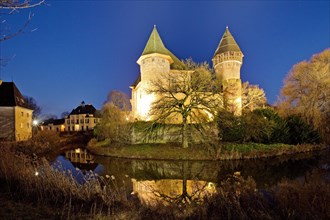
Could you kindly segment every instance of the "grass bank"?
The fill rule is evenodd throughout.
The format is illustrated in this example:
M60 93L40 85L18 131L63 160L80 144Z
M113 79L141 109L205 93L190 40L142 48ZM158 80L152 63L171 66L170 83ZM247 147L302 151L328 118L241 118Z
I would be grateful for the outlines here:
M269 157L307 152L325 149L327 145L316 145L308 144L298 145L276 144L242 143L244 144L232 143L222 143L216 146L212 145L201 145L191 146L185 149L181 147L181 145L176 143L158 144L139 144L133 145L113 144L106 140L99 142L92 138L88 145L88 149L94 154L108 156L125 158L146 159L180 160L218 160L241 159L247 159Z

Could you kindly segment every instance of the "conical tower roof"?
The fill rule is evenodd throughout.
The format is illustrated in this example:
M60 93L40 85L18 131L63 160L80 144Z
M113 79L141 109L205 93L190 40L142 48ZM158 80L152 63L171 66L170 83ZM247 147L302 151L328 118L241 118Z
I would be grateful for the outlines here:
M228 26L227 26L225 31L219 44L215 52L214 57L218 54L220 54L229 51L235 51L242 52L239 47L234 38L230 32Z
M165 55L170 56L173 62L171 65L171 68L176 69L183 69L184 67L183 63L172 53L166 48L157 30L156 25L155 25L151 34L143 51L141 56L147 55L155 53L161 54Z
M142 54L143 55L151 54L153 53L157 53L161 54L168 55L168 50L166 49L158 32L156 26L154 26L153 30L149 38Z

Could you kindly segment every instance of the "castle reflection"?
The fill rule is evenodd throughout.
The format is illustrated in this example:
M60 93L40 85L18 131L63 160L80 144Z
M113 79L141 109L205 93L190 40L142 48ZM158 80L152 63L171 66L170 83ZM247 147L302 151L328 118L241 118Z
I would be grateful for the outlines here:
M205 197L209 197L216 192L216 188L214 183L205 181L197 180L186 180L174 179L150 180L137 180L133 178L132 180L133 186L133 193L139 198L140 202L149 206L156 206L159 204L167 205L172 204L185 203L189 203L193 202L198 203L202 203Z

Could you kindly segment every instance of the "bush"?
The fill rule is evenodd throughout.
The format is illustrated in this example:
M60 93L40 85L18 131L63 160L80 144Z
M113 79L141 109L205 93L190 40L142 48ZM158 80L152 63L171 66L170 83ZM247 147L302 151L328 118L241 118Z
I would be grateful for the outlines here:
M229 112L221 112L218 116L218 120L219 136L222 141L231 142L244 142L267 143L287 143L289 135L288 134L289 130L287 126L286 121L279 116L275 111L269 108L263 109L258 109L252 112L248 112L241 116L236 116Z
M309 125L302 120L299 116L294 115L290 116L286 119L288 125L289 131L289 144L293 144L312 143L320 143L320 136L318 132L314 129L313 130L313 126Z
M262 109L257 109L247 115L252 115L252 120L248 123L246 123L247 127L246 132L251 134L245 134L250 135L256 140L260 140L254 142L261 143L287 143L289 136L289 130L286 121L277 114L273 109L269 108ZM250 127L256 127L254 130L255 134Z
M30 140L23 142L19 142L18 145L18 150L30 155L33 154L38 154L36 155L44 154L48 153L60 147L60 140L59 133L54 131L39 131L37 134L33 135L33 136Z
M106 103L102 108L102 117L100 122L94 129L94 134L100 142L104 140L109 138L110 142L128 142L129 140L128 134L129 134L130 127L127 120L128 118L127 112L123 111L117 107L112 103Z
M244 138L244 127L242 124L242 118L235 115L229 112L225 111L221 111L218 115L217 122L219 133L218 132L220 141L229 142L242 142Z

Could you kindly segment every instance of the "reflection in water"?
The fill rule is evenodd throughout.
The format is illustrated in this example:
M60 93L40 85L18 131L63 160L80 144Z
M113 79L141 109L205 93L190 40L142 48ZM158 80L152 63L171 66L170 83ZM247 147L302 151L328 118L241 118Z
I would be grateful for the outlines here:
M146 171L150 174L150 168L156 172L160 172L161 174L166 175L166 171L172 172L173 174L182 177L179 179L166 179L165 180L166 176L158 180L142 180L132 179L133 187L133 193L137 195L142 203L144 203L148 205L155 206L160 203L166 205L172 204L189 203L193 202L198 203L202 203L204 198L213 194L216 192L215 185L214 183L205 181L203 180L199 180L195 177L194 179L189 179L191 176L190 172L191 168L188 161L177 162L168 164L169 163L163 163L167 169L165 170L163 166L157 164L141 162L142 161L137 161L133 164L136 166L134 170L141 169L140 171ZM175 170L177 173L179 170L179 173L175 174ZM202 171L202 167L200 171Z
M86 177L90 177L90 174L93 173L99 174L103 172L104 168L101 164L97 163L94 162L94 155L90 154L86 149L76 148L78 149L70 150L65 152L65 156L59 155L52 164L53 167L59 170L64 171L71 175L76 179L78 183L82 184L86 181Z
M86 171L94 171L98 165L98 164L94 162L94 155L90 154L86 149L77 148L77 149L66 151L65 154L66 159L67 159L77 168L79 168L82 172L86 173Z
M137 195L141 202L147 205L155 206L161 203L165 205L172 204L185 203L189 203L193 202L198 203L202 203L204 198L210 196L216 192L215 185L214 183L210 182L195 180L164 179L160 180L137 180L133 178L132 180L133 186L133 193Z
M100 175L104 175L114 176L118 187L125 187L127 195L133 193L139 197L140 201L148 205L176 203L188 203L192 202L201 203L206 197L216 193L216 188L218 184L230 175L238 171L244 179L250 176L255 180L258 188L266 188L275 184L284 178L293 179L304 178L305 175L312 170L329 164L329 151L325 151L318 153L296 155L292 156L275 158L269 158L253 160L215 161L172 161L123 159L91 155L88 151L81 149L74 149L76 150L66 151L65 156L58 156L57 160L61 165L63 169L70 170L76 178L78 182L83 183L86 174L91 171Z

